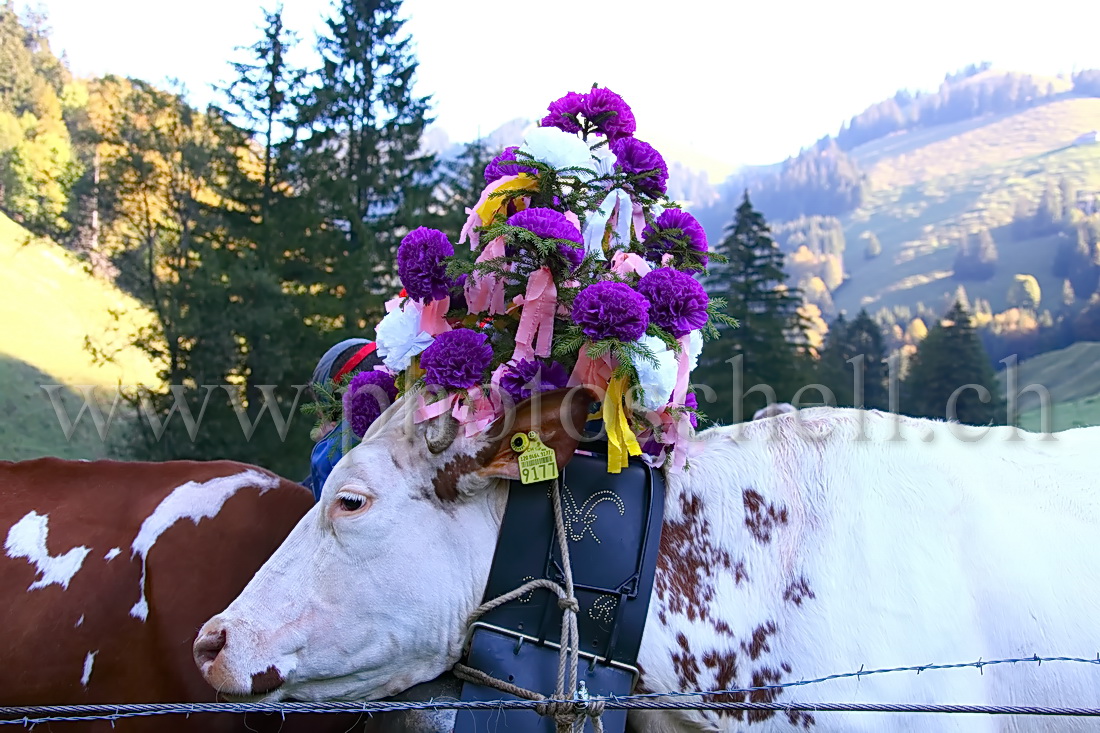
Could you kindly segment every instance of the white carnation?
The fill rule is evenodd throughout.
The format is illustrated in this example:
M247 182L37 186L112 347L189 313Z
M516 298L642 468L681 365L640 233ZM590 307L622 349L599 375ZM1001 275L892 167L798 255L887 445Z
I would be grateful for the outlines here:
M377 351L386 367L395 372L399 372L408 368L413 357L421 353L433 342L434 337L420 330L421 313L419 309L414 307L395 308L382 319L376 328Z
M656 356L659 364L656 368L648 359L636 358L635 366L643 393L639 403L647 410L656 411L668 403L675 387L677 375L677 362L675 353L669 350L661 339L650 336L643 336L638 342L648 347Z
M519 150L529 155L535 160L559 170L572 167L581 167L592 171L596 166L587 143L574 135L553 127L541 127L531 130L525 137L524 143ZM591 173L577 172L577 177L583 179L591 178Z

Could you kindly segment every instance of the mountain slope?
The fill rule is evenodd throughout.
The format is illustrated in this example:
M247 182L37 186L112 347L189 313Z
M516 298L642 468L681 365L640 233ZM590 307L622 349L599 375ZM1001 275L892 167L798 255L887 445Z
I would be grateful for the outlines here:
M4 384L0 404L0 458L27 458L37 455L58 455L68 457L97 457L105 450L90 423L79 426L71 442L65 438L43 384L111 386L158 383L156 366L141 352L125 345L125 333L151 321L151 314L134 299L88 273L74 255L48 240L38 239L0 213L0 321L5 324L0 334L0 383ZM117 352L114 364L97 364L83 346L88 335L101 347ZM63 389L71 416L75 416L79 403L72 402L73 390ZM111 312L120 313L117 323Z
M1085 191L1100 192L1100 145L1072 146L1072 141L1082 133L1100 125L1100 98L1067 97L1021 112L892 136L851 151L868 168L871 190L864 205L843 219L849 244L844 264L851 279L833 296L838 307L849 310L923 302L936 305L959 284L951 275L957 246L949 238L980 227L992 229L1001 256L997 274L989 283L965 283L970 295L988 298L996 309L1005 305L1005 293L1017 272L1034 274L1045 292L1057 293L1062 281L1049 273L1056 238L1013 241L1008 229L1017 199L1037 200L1049 180L1068 177ZM882 257L865 261L860 238L866 232L875 232L884 247Z

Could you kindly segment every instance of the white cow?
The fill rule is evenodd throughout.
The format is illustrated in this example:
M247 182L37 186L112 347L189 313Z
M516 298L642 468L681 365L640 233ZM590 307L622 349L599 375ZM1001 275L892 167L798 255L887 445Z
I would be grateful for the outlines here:
M689 472L670 476L656 582L640 653L642 691L715 690L803 680L853 670L1031 656L1095 656L1100 648L1100 489L1100 428L1076 429L1049 437L846 409L813 408L757 422L703 431ZM209 683L226 693L301 700L381 698L442 673L459 658L467 617L482 598L515 463L507 438L535 420L527 403L501 441L455 436L446 423L415 425L400 400L335 469L320 500L235 601L203 627L195 646L196 660ZM892 673L752 694L755 701L999 704L1100 707L1100 665L1029 663L922 673ZM829 731L1096 731L1087 719L940 714L631 712L631 725L638 731L824 730ZM577 444L568 434L586 419L587 398L564 402L564 391L543 395L542 436L564 462Z

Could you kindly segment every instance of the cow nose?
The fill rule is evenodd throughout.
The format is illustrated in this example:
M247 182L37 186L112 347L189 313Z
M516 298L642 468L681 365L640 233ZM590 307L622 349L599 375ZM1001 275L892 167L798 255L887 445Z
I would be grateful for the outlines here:
M197 665L202 669L214 662L226 644L226 629L209 630L197 638L193 646L193 654Z

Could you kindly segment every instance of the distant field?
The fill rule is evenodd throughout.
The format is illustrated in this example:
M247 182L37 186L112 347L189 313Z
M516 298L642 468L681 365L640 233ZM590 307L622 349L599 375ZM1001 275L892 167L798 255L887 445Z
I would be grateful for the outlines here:
M1025 412L1020 414L1017 424L1020 428L1033 432L1056 432L1077 427L1095 426L1100 425L1100 394L1080 400L1067 403L1058 403L1052 406L1048 418L1049 422L1045 422L1041 411L1037 409Z
M25 230L0 213L0 322L4 323L0 336L0 459L52 455L71 457L99 457L104 447L90 424L77 430L70 443L61 432L42 384L86 385L157 384L157 367L141 352L125 346L124 334L116 333L119 325L126 331L146 322L152 317L137 301L87 273L75 256L50 241L33 239ZM85 336L90 336L104 347L118 349L116 364L96 364L84 348ZM123 314L118 325L110 315L111 310ZM70 412L75 417L76 405Z
M1054 299L1060 292L1061 282L1050 274L1050 263L1058 243L1056 236L1014 241L1009 228L1017 198L1038 199L1048 180L1066 176L1084 190L1100 193L1100 145L1073 147L1069 144L1082 132L1100 127L1100 98L1062 98L1025 111L895 135L857 148L852 154L868 168L873 189L864 206L844 219L849 246L844 263L851 279L833 295L837 307L851 311L904 304L912 306L920 301L935 307L960 284L951 276L956 248L951 236L980 227L991 228L1001 257L996 278L987 283L964 283L970 296L988 298L997 310L1005 308L1005 294L1016 273L1035 274L1045 294ZM864 261L862 233L875 232L884 247L881 257Z
M1043 354L1020 363L1016 371L1018 393L1030 385L1040 385L1050 393L1051 404L1048 420L1053 431L1089 425L1100 425L1100 342L1080 342L1064 349ZM1044 428L1039 398L1034 392L1028 392L1019 398L1019 427L1038 432ZM1002 389L1006 381L1003 372L1001 377Z

